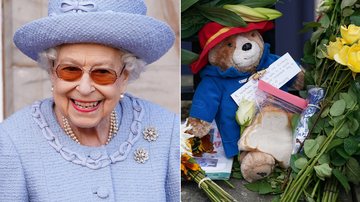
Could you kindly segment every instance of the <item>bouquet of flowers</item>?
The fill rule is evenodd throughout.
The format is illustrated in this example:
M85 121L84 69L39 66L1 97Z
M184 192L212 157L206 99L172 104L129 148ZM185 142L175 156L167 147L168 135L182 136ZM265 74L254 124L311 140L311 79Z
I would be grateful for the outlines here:
M180 139L181 143L180 142L181 150L181 173L182 177L186 180L191 180L196 182L200 188L204 191L211 201L216 202L229 201L238 201L234 198L209 178L207 177L205 173L200 166L193 157L193 153L200 155L204 152L213 152L213 147L209 144L211 144L210 139L206 137L202 139L195 137L187 132L190 128L186 126L186 123L181 126L181 135Z
M359 184L360 176L359 156L360 152L360 130L359 126L360 114L359 106L360 102L360 79L358 75L360 68L360 1L354 0L325 0L320 4L318 21L307 23L304 29L315 29L310 40L305 44L303 61L308 65L305 80L308 87L322 87L325 91L325 96L320 104L318 113L310 119L310 130L307 137L302 146L301 152L292 156L291 163L292 172L285 190L279 201L290 202L305 199L309 201L336 201L341 187L348 193L350 189L350 183Z

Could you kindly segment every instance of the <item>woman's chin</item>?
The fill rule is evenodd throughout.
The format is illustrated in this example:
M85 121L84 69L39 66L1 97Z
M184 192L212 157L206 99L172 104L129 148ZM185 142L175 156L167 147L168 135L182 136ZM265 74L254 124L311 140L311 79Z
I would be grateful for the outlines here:
M100 120L99 120L95 118L71 118L70 116L70 121L74 127L88 129L93 128L99 125Z

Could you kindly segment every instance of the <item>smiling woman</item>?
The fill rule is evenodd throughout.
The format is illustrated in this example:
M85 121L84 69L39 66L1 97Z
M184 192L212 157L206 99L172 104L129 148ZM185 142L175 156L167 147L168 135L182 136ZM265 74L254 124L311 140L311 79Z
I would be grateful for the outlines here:
M26 55L39 62L40 66L48 72L52 87L52 98L41 100L15 113L0 124L0 201L96 201L106 199L110 201L179 201L179 120L177 115L149 102L126 93L128 82L137 79L145 66L157 60L168 51L174 42L174 33L167 24L145 15L146 7L142 0L115 0L103 1L49 0L49 16L29 23L19 28L14 36L15 45Z
M124 52L114 48L96 44L68 44L57 47L57 57L49 64L54 64L50 71L53 88L53 92L54 102L57 103L54 108L55 113L58 120L63 120L63 128L68 122L68 126L72 131L72 137L78 142L90 146L99 146L106 143L114 135L108 132L111 124L109 117L121 97L123 97L128 82L129 72L126 68L126 64L121 59Z

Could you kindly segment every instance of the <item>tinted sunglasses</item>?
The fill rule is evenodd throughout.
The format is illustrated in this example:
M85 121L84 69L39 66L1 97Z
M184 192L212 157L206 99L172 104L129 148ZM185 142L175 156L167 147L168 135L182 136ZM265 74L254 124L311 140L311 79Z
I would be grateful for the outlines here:
M102 85L107 85L115 83L116 79L121 76L125 68L124 64L121 71L119 76L117 76L117 74L115 70L108 68L92 67L89 71L90 78L97 84ZM65 64L63 65L61 64L56 67L56 73L59 78L65 81L71 82L75 81L80 80L84 72L84 70L78 66Z

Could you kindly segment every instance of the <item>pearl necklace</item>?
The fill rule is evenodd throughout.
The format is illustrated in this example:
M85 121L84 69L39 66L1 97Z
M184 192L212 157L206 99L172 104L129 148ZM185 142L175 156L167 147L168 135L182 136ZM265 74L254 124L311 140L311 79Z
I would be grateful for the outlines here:
M107 140L105 143L106 146L117 133L118 129L117 122L118 124L116 113L115 111L112 111L110 117L110 126L109 133L107 139ZM62 115L62 119L65 133L73 140L79 144L81 144L79 140L73 131L69 123L68 119L63 116Z

